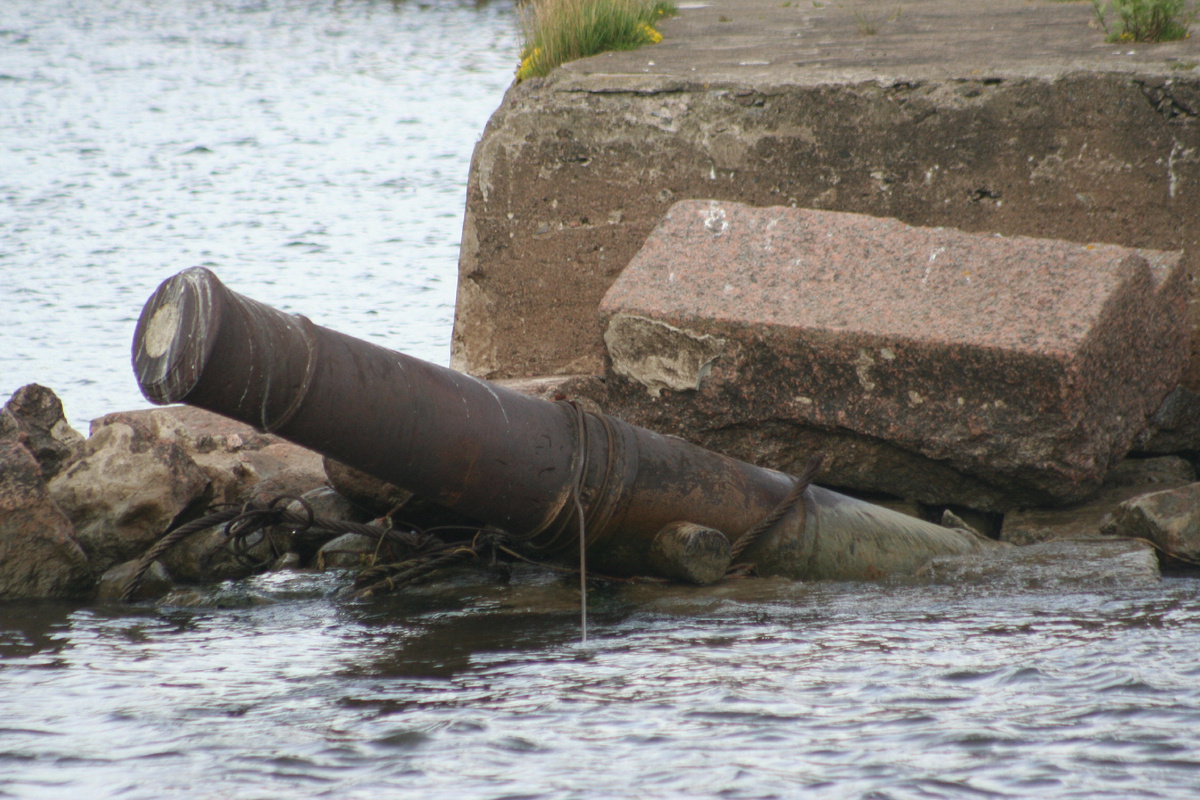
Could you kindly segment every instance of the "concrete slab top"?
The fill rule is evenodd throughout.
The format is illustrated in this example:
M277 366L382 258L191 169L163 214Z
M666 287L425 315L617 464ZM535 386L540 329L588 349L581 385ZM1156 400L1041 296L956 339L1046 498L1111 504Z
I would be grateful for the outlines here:
M969 234L950 229L913 227L895 220L856 214L781 207L755 208L735 203L696 200L678 202L613 285L601 305L602 314L631 313L658 319L776 326L809 331L1029 352L1051 357L1067 357L1082 346L1113 298L1137 290L1153 293L1170 269L1178 269L1178 256L1102 244L1079 244L1054 240Z
M672 83L740 83L751 86L837 83L866 81L975 80L1058 77L1079 71L1135 73L1190 77L1200 73L1200 34L1172 43L1106 43L1090 2L1042 0L847 0L843 2L804 0L682 0L677 17L659 22L663 43L633 51L603 54L566 65L560 74L558 89L587 91L638 90L661 91ZM1115 12L1108 12L1108 25L1118 27Z

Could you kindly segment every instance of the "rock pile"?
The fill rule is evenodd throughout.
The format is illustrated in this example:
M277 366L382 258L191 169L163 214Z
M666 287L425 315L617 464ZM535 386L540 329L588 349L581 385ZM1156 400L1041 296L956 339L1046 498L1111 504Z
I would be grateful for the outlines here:
M19 389L0 413L0 599L93 596L107 571L116 577L128 573L127 562L140 556L167 528L199 517L211 504L238 504L282 495L305 496L324 513L353 517L357 512L329 489L320 455L200 410L179 407L111 414L93 421L87 440L67 424L60 401L50 389L34 384ZM160 580L205 581L245 576L252 568L229 553L223 531L214 530L194 536L154 568Z

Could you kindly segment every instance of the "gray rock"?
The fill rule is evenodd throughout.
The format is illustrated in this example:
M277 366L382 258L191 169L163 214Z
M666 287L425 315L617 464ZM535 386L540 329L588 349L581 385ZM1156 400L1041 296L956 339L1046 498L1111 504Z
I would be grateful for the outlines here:
M351 533L339 537L325 544L320 550L317 557L317 569L346 568L362 569L376 565L375 555L379 547L377 538Z
M52 501L44 480L41 466L25 446L13 441L0 441L0 599L74 597L86 595L92 590L93 572L84 551L74 537L71 522Z
M326 486L322 486L303 493L300 498L304 503L294 502L288 503L288 509L299 514L304 514L305 503L315 516L333 520L349 522L365 522L367 517L361 509L333 488Z
M224 531L224 525L194 533L163 554L162 560L173 576L186 583L203 583L244 578L267 569L282 555L289 551L292 539L290 531L272 530L255 533L245 541L244 549L236 551Z
M1139 439L1134 449L1138 452L1150 454L1166 454L1200 451L1200 394L1180 386L1175 388L1166 398L1151 418L1147 429Z
M1109 536L1130 537L1148 540L1168 553L1192 561L1200 561L1200 482L1182 487L1143 495L1118 505L1101 529L1102 533Z
M135 558L147 549L173 522L188 513L197 514L208 502L209 478L188 455L189 435L170 415L161 411L138 417L111 415L93 423L92 434L82 449L81 457L49 483L50 496L73 523L77 538L97 570L107 570L110 566Z
M37 460L47 481L51 479L70 463L79 453L84 443L84 437L72 428L66 420L61 402L51 389L37 384L29 384L17 390L3 408L8 420L0 423L0 438L16 435Z
M284 558L291 567L298 567L318 549L323 540L313 541L312 535L296 534L290 528L276 527L254 534L246 539L243 550L237 551L224 531L224 525L196 533L164 554L163 559L173 575L186 582L197 583L243 578L260 571L279 569ZM323 486L304 493L301 498L308 504L315 516L340 521L361 521L361 512L330 488ZM303 506L294 500L287 506L290 511L303 515Z
M1092 538L1085 540L1062 539L1023 547L1003 548L981 554L938 557L930 560L917 574L918 579L940 584L966 585L985 585L996 588L1077 590L1081 589L1122 588L1151 585L1161 580L1155 550L1144 542Z
M1099 536L1104 519L1121 503L1144 494L1187 485L1196 480L1196 471L1189 462L1175 455L1155 458L1125 460L1109 473L1099 492L1086 502L1061 508L1016 510L1005 515L1000 536L1001 540L1020 545L1063 538Z
M970 524L959 515L949 508L943 510L943 513L939 523L944 527L969 531L981 538L995 538L989 537L980 529L982 526Z
M154 561L144 574L137 589L129 599L133 601L159 599L175 588L175 582L161 561ZM114 601L121 600L126 587L136 571L139 563L137 559L113 566L102 575L97 585L97 597L101 600Z
M288 505L288 510L301 515L305 514L304 505L306 503L313 516L339 522L362 523L368 521L370 515L359 506L349 500L330 487L323 487L306 492L301 498L304 504L294 501ZM302 564L307 564L311 561L322 546L340 534L315 527L298 530L292 540L292 548Z
M654 573L680 582L703 586L715 583L724 576L731 563L731 545L729 540L721 531L687 522L675 522L664 527L655 537L650 548L649 561Z
M0 441L9 442L16 442L20 443L20 430L18 421L7 408L0 408Z
M273 435L259 432L249 426L201 409L185 406L168 407L111 414L92 422L93 431L117 420L131 425L144 424L155 415L167 414L186 433L179 440L189 455L204 472L211 484L209 491L212 503L240 503L250 500L269 501L280 495L300 496L309 490L327 485L320 455Z
M268 502L280 496L300 497L311 491L328 485L320 454L281 440L260 449L245 451L243 455L258 478L248 499L254 499L261 502Z

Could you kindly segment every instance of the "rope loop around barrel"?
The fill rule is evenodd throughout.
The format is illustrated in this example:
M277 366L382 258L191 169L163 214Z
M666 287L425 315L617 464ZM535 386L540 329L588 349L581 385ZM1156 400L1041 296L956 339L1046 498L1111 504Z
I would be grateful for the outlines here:
M793 486L786 497L762 519L739 537L731 546L731 563L736 563L741 555L767 530L795 508L814 479L824 460L824 454L818 453L810 458L801 474L797 477Z

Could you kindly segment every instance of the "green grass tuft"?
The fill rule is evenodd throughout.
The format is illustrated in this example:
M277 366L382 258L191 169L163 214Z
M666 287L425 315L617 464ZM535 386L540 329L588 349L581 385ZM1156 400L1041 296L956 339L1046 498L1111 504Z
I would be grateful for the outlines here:
M1112 0L1112 9L1120 19L1120 28L1110 29L1106 19L1109 6L1108 0L1091 0L1097 18L1106 35L1106 42L1163 42L1188 38L1190 25L1200 13L1196 4L1183 0Z
M677 14L675 3L668 0L527 0L520 8L524 36L521 64L517 72L517 81L543 76L562 63L613 50L630 50L644 45L658 43L663 39L654 26L660 19Z

